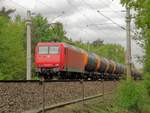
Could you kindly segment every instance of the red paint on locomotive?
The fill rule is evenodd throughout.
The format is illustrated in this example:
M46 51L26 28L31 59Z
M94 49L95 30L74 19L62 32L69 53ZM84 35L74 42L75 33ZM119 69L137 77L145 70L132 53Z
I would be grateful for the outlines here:
M35 49L35 64L36 68L47 68L51 69L52 68L58 68L59 70L63 70L64 66L64 44L62 43L57 43L41 42L43 43L38 43Z

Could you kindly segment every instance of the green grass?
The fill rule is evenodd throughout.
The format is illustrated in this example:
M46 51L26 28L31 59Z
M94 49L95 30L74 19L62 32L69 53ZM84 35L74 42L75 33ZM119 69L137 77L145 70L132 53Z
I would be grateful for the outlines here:
M105 97L105 101L104 103L102 97L97 98L92 100L85 101L83 105L83 102L77 103L78 104L68 105L63 108L60 108L56 110L49 112L46 113L120 113L118 112L119 110L114 104L112 99L112 95L108 95L106 96Z
M70 105L68 105L64 107L54 110L50 112L45 112L48 113L135 113L135 111L126 111L129 110L122 107L118 106L117 99L115 99L119 97L116 97L117 93L115 89L114 91L114 94L105 95L104 98L104 102L102 97L101 97L94 99L86 101L85 101L83 105L83 102L82 102ZM146 94L146 89L143 89L144 81L139 81L134 84L136 85L131 87L132 83L126 86L125 87L123 83L123 86L122 85L121 90L123 87L123 92L125 88L125 92L127 87L128 92L124 93L126 95L132 95L129 97L133 99L132 100L133 102L137 101L141 101L138 104L141 111L140 113L150 113L150 97ZM139 92L143 94L140 94L140 97L139 97L139 93L138 96L139 99L137 99L136 94L135 94L130 90L128 91L130 88L134 91L135 90L140 90ZM127 99L125 103L129 103L129 106L131 102L129 101L128 97L124 96ZM121 98L123 98L122 96ZM141 92L142 91L144 92Z

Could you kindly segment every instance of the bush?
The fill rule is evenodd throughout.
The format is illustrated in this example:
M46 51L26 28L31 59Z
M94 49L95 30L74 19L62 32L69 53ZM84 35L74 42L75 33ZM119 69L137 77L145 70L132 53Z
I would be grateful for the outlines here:
M147 91L149 96L150 96L150 74L148 73L146 73L144 77L144 79L145 87Z
M23 22L8 20L5 18L0 16L0 51L0 80L15 80L24 79L25 77L26 63L26 59L25 50L23 46L24 41L25 26Z
M143 94L142 96L143 87L138 87L138 85L134 83L135 82L131 80L129 81L123 81L118 88L117 93L116 101L118 106L124 109L128 109L126 110L131 111L137 112L136 113L141 111L141 106L143 102Z

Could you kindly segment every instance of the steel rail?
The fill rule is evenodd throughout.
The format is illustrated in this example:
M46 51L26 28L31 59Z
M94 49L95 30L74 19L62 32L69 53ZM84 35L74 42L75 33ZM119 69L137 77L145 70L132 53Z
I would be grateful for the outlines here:
M85 81L83 82L88 82L92 81L90 82L101 81L102 83L102 80L83 80L77 79L79 80L43 80L45 81L37 80L0 80L0 83L12 83L10 82L15 83L22 83L20 82L24 83L35 82L78 82ZM108 80L109 81L114 81L112 80ZM105 80L104 79L104 81L105 81ZM106 81L107 81L107 80L106 80Z

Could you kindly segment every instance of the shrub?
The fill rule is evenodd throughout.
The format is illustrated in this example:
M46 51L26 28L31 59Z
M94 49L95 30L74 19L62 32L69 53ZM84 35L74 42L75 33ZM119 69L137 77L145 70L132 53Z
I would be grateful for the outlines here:
M146 73L144 77L144 79L145 87L147 91L149 96L150 96L150 74L148 73Z
M16 80L23 79L25 78L26 60L25 50L23 46L24 41L23 41L25 37L24 36L25 30L25 26L23 22L9 20L9 21L3 17L0 16L0 77L1 75L0 80Z
M118 106L124 109L127 109L129 111L140 112L142 103L143 103L143 98L142 98L143 96L141 92L142 92L143 87L137 87L139 86L135 84L134 81L130 80L128 81L123 81L118 88L117 93L116 101Z

